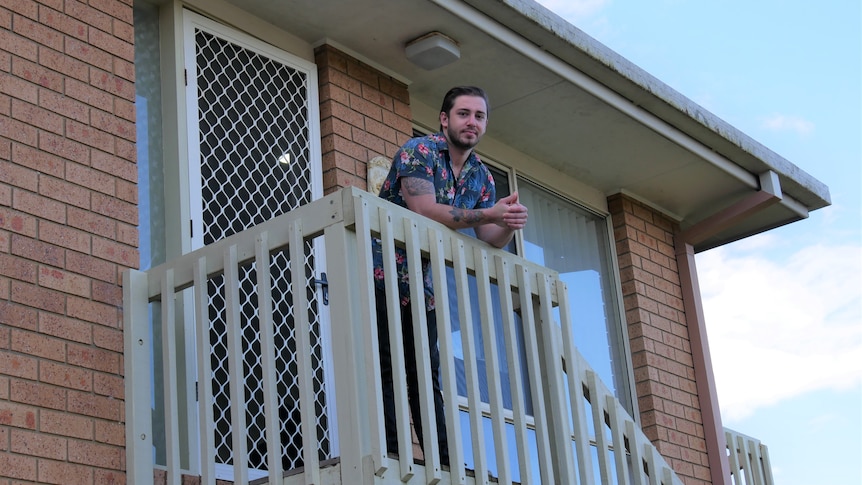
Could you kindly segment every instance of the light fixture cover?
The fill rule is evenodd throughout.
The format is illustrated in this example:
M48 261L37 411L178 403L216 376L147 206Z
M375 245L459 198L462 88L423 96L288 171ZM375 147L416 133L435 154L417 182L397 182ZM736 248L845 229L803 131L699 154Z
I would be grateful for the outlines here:
M432 32L407 43L405 50L405 54L410 61L422 68L426 70L433 70L452 63L460 58L460 50L456 42L452 39L439 32Z

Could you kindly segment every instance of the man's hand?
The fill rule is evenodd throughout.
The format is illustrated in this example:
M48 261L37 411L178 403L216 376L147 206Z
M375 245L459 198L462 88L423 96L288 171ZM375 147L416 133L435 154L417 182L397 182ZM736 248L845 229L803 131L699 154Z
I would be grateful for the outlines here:
M518 194L519 193L515 192L501 199L495 205L495 209L499 207L504 209L500 219L497 223L499 226L513 230L521 229L525 227L528 213L527 208L519 203Z

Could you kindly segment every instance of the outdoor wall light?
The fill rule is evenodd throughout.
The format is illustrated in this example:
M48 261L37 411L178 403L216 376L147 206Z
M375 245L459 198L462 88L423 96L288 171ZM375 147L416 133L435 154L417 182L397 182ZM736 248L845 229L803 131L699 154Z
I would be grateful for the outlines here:
M439 32L434 31L424 35L407 43L405 47L405 53L408 59L418 66L426 70L433 70L452 63L460 58L460 50L457 44L454 40Z

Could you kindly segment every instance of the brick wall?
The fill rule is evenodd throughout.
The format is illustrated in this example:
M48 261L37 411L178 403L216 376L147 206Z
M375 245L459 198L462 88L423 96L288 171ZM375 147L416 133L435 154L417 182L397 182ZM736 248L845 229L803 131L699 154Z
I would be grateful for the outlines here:
M634 371L641 422L645 433L687 485L711 484L703 425L695 382L690 340L683 305L682 293L673 242L675 223L653 209L622 195L614 195L608 201L613 223Z
M320 105L323 182L325 194L344 187L353 186L366 190L366 164L371 158L380 155L391 159L397 149L412 136L412 120L407 86L400 82L351 57L328 45L323 45L315 51L318 74Z
M0 476L28 482L69 483L125 483L121 272L138 265L137 207L132 6L130 1L105 0L97 2L16 0L0 2Z

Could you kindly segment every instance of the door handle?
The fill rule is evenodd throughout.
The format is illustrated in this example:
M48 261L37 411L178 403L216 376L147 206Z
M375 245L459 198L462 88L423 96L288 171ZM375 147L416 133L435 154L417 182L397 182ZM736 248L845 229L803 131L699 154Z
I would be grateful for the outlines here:
M322 272L320 278L314 280L314 283L321 286L322 294L322 301L323 305L329 305L328 282L326 272Z

